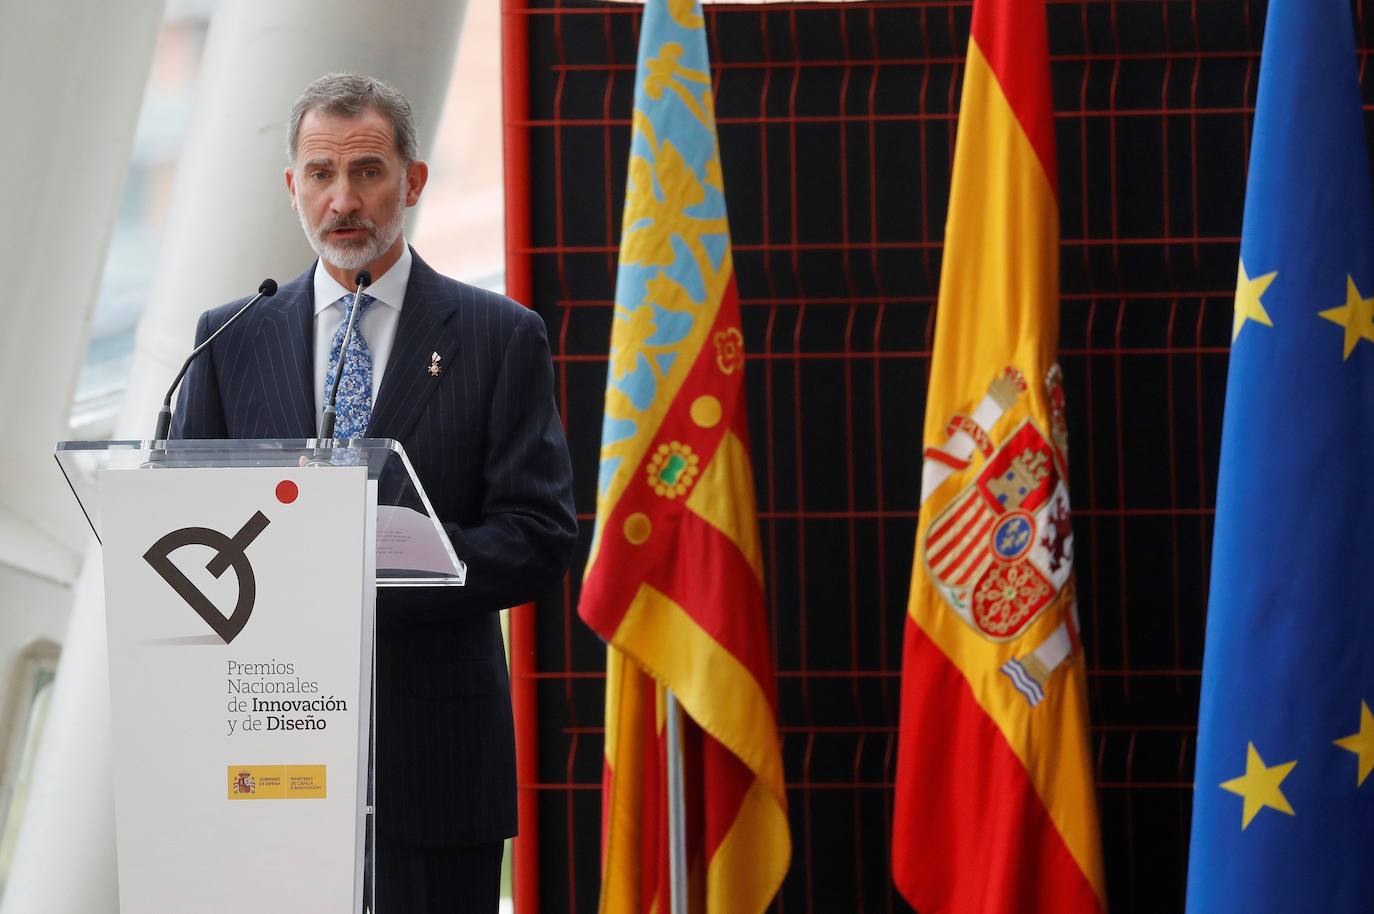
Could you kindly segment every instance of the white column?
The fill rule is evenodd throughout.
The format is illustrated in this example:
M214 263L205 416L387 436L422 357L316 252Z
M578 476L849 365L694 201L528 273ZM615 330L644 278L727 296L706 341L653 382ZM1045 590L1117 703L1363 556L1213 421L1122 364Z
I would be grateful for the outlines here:
M207 308L253 292L264 276L286 282L307 267L312 258L284 189L285 131L291 102L312 79L327 72L348 71L374 75L398 87L413 103L424 155L443 107L465 3L452 0L290 0L222 0L212 19L196 94L196 107L179 166L153 291L140 323L130 383L116 437L138 438L151 434L160 397L191 345L196 316ZM84 581L76 602L46 740L38 760L42 773L19 845L15 868L0 914L100 914L117 911L111 804L109 712L105 691L103 605L99 580ZM79 760L79 772L63 766L63 760Z
M0 562L67 588L76 579L87 534L79 511L67 511L70 495L51 458L52 444L64 435L109 241L121 197L163 0L130 0L116 4L98 0L40 3L28 0L0 0L0 119L5 135L0 147L0 172L6 176L5 218L0 220L0 288L0 428L6 429L6 446L0 453Z
M0 272L0 427L8 432L0 460L0 666L6 689L14 656L36 631L61 636L90 534L51 458L53 442L65 437L73 392L85 354L89 325L103 270L106 250L123 193L138 115L163 5L162 0L70 0L60 3L0 0L0 122L6 129L0 148L0 174L6 175L5 218L0 220L0 250L6 253ZM79 911L101 914L102 907L85 905L73 894L74 903L58 907L18 902L8 909L26 914ZM22 898L28 865L16 859L9 884ZM65 859L57 871L67 880L84 872ZM71 808L64 815L78 819L101 813ZM88 858L77 866L99 869L105 862Z

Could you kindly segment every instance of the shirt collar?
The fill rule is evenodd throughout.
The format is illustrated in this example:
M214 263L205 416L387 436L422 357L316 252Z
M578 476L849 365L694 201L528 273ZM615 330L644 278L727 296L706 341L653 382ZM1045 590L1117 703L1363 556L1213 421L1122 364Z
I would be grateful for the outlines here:
M403 245L401 256L389 269L370 286L364 292L376 300L374 304L387 306L399 312L404 300L413 261L413 255L408 245ZM344 288L327 270L321 268L317 262L313 279L314 301L314 312L316 316L346 295L351 295L353 291Z

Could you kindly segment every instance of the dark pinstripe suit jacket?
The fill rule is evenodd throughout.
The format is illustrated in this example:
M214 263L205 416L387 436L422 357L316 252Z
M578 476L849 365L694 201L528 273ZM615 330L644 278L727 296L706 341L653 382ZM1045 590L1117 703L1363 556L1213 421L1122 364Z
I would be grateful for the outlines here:
M514 744L508 678L496 609L532 600L557 584L567 565L576 533L570 459L553 395L552 369L543 322L537 314L502 296L440 276L415 255L392 349L366 435L400 440L469 573L463 589L422 588L378 591L377 636L378 720L378 830L424 846L445 847L509 837L516 831ZM315 435L313 267L245 314L196 360L181 389L171 433L172 438L306 438ZM196 328L197 345L222 325L245 299L205 312ZM444 372L436 379L427 372L433 351L440 354Z

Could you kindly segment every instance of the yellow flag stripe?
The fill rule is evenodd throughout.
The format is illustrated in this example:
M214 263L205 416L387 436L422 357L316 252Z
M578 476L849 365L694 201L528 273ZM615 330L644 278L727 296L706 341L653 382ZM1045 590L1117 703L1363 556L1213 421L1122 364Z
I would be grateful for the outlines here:
M611 793L603 807L611 822L602 824L606 840L602 863L602 888L599 909L602 914L637 911L639 903L639 875L642 835L641 811L644 803L644 778L638 755L641 750L646 711L642 683L643 673L615 646L607 645L606 713L606 737L604 743L607 763L612 770Z
M1057 317L1058 273L1058 205L1041 164L976 43L969 43L961 120L980 129L960 131L956 143L955 179L951 191L939 296L940 306L959 318L938 322L935 352L949 355L932 367L927 398L925 442L942 441L951 414L967 410L1002 368L1011 364L1049 367L1055 360L1057 325L1046 321ZM1031 392L1042 399L1041 378L1031 378Z
M944 356L931 372L925 430L926 442L943 440L948 416L968 407L969 392L980 391L1008 363L1046 370L1054 361L1057 332L1057 202L1039 159L976 43L969 44L961 118L980 127L976 136L961 130L957 143L940 289L940 308L958 317L939 322L935 351ZM1076 726L1061 727L1059 723L1088 720L1081 651L1055 674L1056 684L1033 712L998 670L1006 660L1047 639L1066 610L1044 613L1013 643L996 643L978 636L941 602L921 561L912 581L911 615L965 675L977 700L1001 731L1024 766L1069 850L1099 895L1105 899L1105 882L1100 863L1091 763L1085 738ZM993 440L1004 440L1030 414L1041 428L1050 427L1042 377L1027 377L1028 387L1020 408L1009 410L990 431ZM959 487L950 484L936 490L921 510L921 531L958 495ZM1070 590L1058 599L1072 600Z
M790 862L790 838L786 814L762 782L755 781L746 795L734 822L712 857L707 875L707 912L763 911L780 887Z
M642 584L611 642L635 658L664 686L673 689L684 709L703 730L739 757L769 788L784 809L786 798L772 706L753 675L738 659L698 626L678 603L648 584Z
M688 499L685 506L732 541L745 557L762 587L764 580L756 516L753 509L754 503L753 477L749 454L743 442L732 432L726 432L715 454Z

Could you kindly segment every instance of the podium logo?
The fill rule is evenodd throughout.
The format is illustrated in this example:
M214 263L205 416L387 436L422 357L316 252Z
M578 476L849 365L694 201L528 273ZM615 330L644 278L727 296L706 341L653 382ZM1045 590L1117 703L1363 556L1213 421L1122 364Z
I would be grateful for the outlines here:
M259 510L231 537L212 529L201 527L188 527L173 531L160 538L143 556L152 567L213 630L228 644L242 631L252 613L256 596L256 582L253 568L246 554L246 550L271 521ZM231 566L235 571L239 588L238 598L231 614L225 616L199 588L188 579L170 558L172 552L187 545L203 545L215 550L216 554L205 566L207 571L217 579Z

